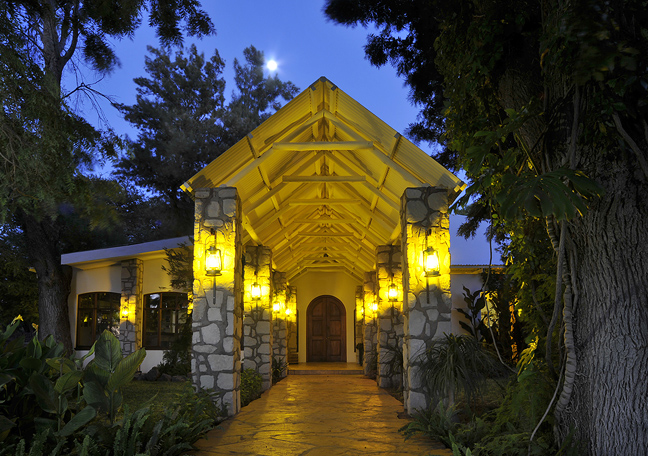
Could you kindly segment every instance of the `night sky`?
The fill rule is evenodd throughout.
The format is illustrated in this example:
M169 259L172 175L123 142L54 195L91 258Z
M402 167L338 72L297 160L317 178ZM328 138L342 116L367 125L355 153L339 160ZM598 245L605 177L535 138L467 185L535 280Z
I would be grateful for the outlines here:
M225 63L226 96L230 95L234 87L232 63L235 57L243 61L243 50L251 45L264 52L266 59L274 59L278 64L277 72L282 80L290 80L302 91L323 75L396 130L402 133L416 118L418 111L408 100L408 89L391 66L375 68L366 60L363 49L371 29L343 27L327 20L322 11L324 4L323 0L290 0L260 1L256 0L214 1L203 0L203 7L211 17L217 34L200 40L193 37L185 37L185 47L194 44L209 58L216 47ZM153 31L143 24L131 39L113 41L121 66L102 79L77 62L80 73L68 72L64 85L70 91L82 77L86 84L99 81L92 87L119 103L131 104L135 102L136 86L132 78L145 76L144 67L147 45L160 47ZM469 241L453 236L463 217L451 216L451 244L452 264L488 264L489 257L488 246L483 234ZM92 124L102 126L101 117L119 134L136 138L137 133L107 101L98 99L102 114L101 116L88 100L76 99L76 106ZM418 145L429 154L433 150L428 144ZM493 252L494 264L500 263L498 254Z

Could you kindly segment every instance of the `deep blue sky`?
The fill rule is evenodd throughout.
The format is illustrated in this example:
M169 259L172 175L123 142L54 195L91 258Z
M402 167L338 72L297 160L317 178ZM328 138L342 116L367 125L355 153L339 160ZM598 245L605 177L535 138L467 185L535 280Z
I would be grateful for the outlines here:
M279 0L271 1L249 0L203 0L203 7L212 18L217 34L200 40L187 36L184 45L194 44L209 58L216 47L227 64L224 75L227 82L226 95L230 94L233 88L232 63L235 57L242 61L242 51L251 44L264 52L266 58L276 60L279 65L277 72L282 80L291 80L301 91L323 75L396 130L402 133L416 118L418 111L408 100L408 90L391 66L375 68L365 59L363 47L370 29L344 27L328 21L323 14L323 0ZM141 26L132 39L117 40L113 41L121 66L95 85L95 89L120 103L131 104L135 103L136 87L133 78L145 75L144 66L147 45L159 46L155 35L147 26ZM468 242L454 235L462 217L451 216L451 251L453 264L488 264L488 245L482 235ZM135 137L137 133L109 103L101 102L101 108L107 122L119 134ZM100 125L100 116L86 99L78 107L89 121ZM75 76L69 73L66 82L68 91L75 84ZM86 84L93 81L92 72L85 69L83 73ZM425 144L419 144L423 150L430 153L431 147ZM500 256L494 254L495 264Z

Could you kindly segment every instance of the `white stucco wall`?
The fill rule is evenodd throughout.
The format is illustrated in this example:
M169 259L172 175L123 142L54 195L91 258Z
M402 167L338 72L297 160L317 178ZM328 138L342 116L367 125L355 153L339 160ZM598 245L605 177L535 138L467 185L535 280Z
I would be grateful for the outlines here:
M114 264L88 269L73 268L73 273L71 291L68 301L73 346L76 346L76 322L78 307L78 296L83 293L98 292L110 292L121 293L121 265L119 261ZM163 291L172 291L168 274L161 267L168 264L163 257L143 260L143 295ZM155 350L147 349L147 355L140 368L145 373L163 360L163 350ZM88 350L78 350L76 356L81 357L86 354Z
M297 307L299 314L299 339L298 343L299 351L299 363L306 363L306 314L308 305L318 296L327 295L334 296L342 302L346 311L346 345L347 363L357 363L353 336L354 326L355 291L357 286L362 284L353 277L343 272L309 272L292 281L291 285L297 287Z
M70 326L73 346L76 346L76 332L77 328L76 324L78 307L78 295L93 292L110 292L121 293L121 265L112 265L99 268L89 269L83 270L74 268L71 286L71 291L68 300L68 305L70 320Z

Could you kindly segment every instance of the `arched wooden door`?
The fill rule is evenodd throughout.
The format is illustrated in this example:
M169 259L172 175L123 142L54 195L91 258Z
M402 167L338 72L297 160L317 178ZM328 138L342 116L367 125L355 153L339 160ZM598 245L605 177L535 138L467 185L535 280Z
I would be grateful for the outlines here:
M325 295L316 298L310 303L307 309L307 362L346 362L346 314L344 305L336 297Z

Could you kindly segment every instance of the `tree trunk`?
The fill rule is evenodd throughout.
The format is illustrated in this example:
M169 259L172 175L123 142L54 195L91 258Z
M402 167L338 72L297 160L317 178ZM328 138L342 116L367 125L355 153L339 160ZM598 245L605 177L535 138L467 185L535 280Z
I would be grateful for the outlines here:
M67 300L71 289L72 271L70 267L61 265L61 256L58 245L59 229L54 222L48 216L39 221L31 215L24 212L20 214L21 227L26 237L26 246L33 265L37 272L39 295L38 301L39 319L39 336L41 340L51 334L56 341L63 343L67 352L71 353L73 349Z
M573 393L566 409L558 417L558 432L563 439L573 427L575 441L586 445L588 455L610 455L645 454L648 443L646 428L648 421L648 307L648 205L648 184L632 151L589 151L578 165L605 188L606 195L594 203L586 216L573 222L570 227L578 262L576 271L578 303L574 311L574 330L577 367ZM646 147L643 143L642 152L645 156Z

